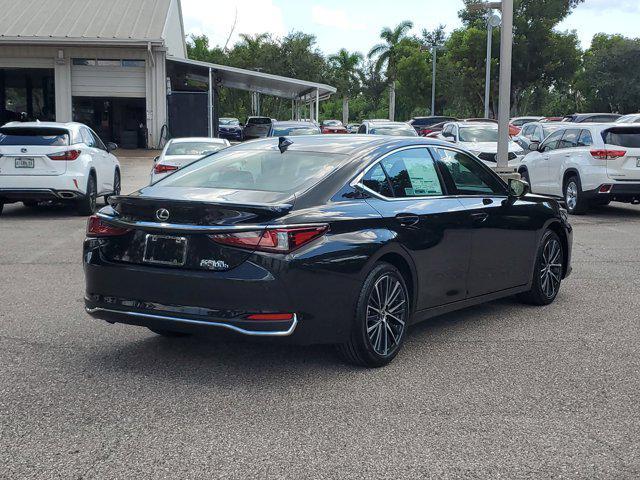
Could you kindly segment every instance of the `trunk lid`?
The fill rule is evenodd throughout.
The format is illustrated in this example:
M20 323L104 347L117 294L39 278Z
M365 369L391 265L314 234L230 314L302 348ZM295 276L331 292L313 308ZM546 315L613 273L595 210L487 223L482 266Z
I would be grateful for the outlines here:
M102 254L110 261L195 270L224 271L239 267L251 254L253 250L232 247L215 243L208 235L253 225L260 225L254 231L261 231L270 222L288 213L292 204L231 203L224 200L224 192L211 192L212 189L177 189L152 187L153 192L163 196L159 198L139 194L115 197L110 201L116 220L129 224L135 224L127 234L107 239L102 246ZM176 264L162 264L151 259L150 249L176 249ZM256 197L265 198L265 192L246 191L241 195L236 195L236 199ZM180 199L170 197L178 194L174 190L180 190ZM164 251L165 255L174 255L169 251Z
M618 127L613 127L603 131L602 134L606 149L626 152L623 156L606 160L606 169L608 178L626 181L640 181L640 127L634 126L622 126Z

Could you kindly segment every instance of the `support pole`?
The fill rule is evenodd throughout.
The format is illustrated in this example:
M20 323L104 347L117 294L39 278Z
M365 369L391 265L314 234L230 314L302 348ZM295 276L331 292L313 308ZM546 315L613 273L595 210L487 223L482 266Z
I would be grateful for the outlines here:
M212 74L212 70L210 67L208 70L208 131L208 136L212 138L214 134L213 123L213 89Z
M315 103L316 103L315 115L315 119L316 123L319 122L319 89L316 89L316 99Z
M432 86L431 109L431 115L434 116L435 114L435 103L436 81L436 68L437 50L437 46L433 44L432 51Z
M510 114L511 73L512 57L513 27L513 0L502 0L502 19L500 63L499 100L498 116L499 130L497 162L497 172L506 172L508 168L509 126Z
M490 112L489 106L490 96L491 65L492 45L492 35L493 27L490 20L487 24L488 31L487 32L487 43L486 66L485 86L484 107L484 118L489 118Z

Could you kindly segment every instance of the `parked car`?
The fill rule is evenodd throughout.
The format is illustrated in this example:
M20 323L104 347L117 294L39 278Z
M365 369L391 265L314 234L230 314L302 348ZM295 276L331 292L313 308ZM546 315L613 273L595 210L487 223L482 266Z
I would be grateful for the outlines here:
M262 337L288 337L288 342L304 344L335 344L346 359L361 366L380 367L392 361L404 343L410 325L437 315L515 294L524 302L539 305L552 304L571 269L572 229L556 200L527 194L527 183L513 179L508 184L466 151L433 139L368 136L336 136L330 140L319 135L299 137L287 142L271 138L233 146L127 196L122 196L89 219L83 255L86 282L85 303L87 312L97 319L141 326L168 337L222 329L242 335Z
M237 118L219 118L219 136L222 138L232 140L241 141L244 139L243 128Z
M447 121L432 125L428 127L429 133L421 136L424 136L430 138L438 138L438 136L442 131L445 125L450 122Z
M562 128L567 125L559 122L555 123L535 122L524 125L519 135L513 137L513 141L519 145L527 152L529 145L532 141L541 142L549 135L555 131Z
M498 121L496 119L484 118L469 118L462 121L469 123L492 123L498 125ZM519 134L520 128L513 125L509 124L509 135L513 137Z
M349 134L355 134L357 133L360 126L360 124L358 123L350 123L348 124L347 124L346 128Z
M312 123L299 121L289 121L287 122L283 121L281 122L276 122L272 123L271 128L268 135L269 137L309 135L321 134L320 128Z
M415 117L407 122L414 127L419 136L426 136L434 131L431 127L434 125L443 123L444 122L457 121L458 119L453 117L441 116L425 116L423 117Z
M622 116L618 114L608 113L576 113L576 114L564 116L562 120L563 122L580 123L588 122L591 123L605 123L614 122Z
M12 122L0 127L0 214L5 203L23 202L25 206L34 207L43 201L51 201L75 204L78 214L89 215L95 211L98 196L119 195L121 187L121 173L119 161L111 152L118 146L110 141L106 145L93 130L81 123L35 122Z
M405 122L399 122L381 121L375 120L377 121L364 121L359 128L358 133L361 134L376 135L399 136L403 136L414 137L418 135L412 126Z
M170 139L167 143L159 156L155 157L150 177L150 183L154 183L165 176L178 170L196 161L206 155L213 153L230 146L229 140L214 138L206 137L185 137Z
M321 125L321 133L326 134L345 134L349 132L347 130L340 120L324 120Z
M540 119L540 123L554 122L560 122L562 121L564 117L555 117L551 116L553 117L546 117L541 120Z
M537 122L543 119L545 117L539 116L525 116L523 117L515 117L510 120L510 124L516 127L521 128L528 123Z
M449 141L469 151L475 155L489 166L495 167L497 163L496 159L498 146L498 126L493 123L484 123L473 121L475 122L451 122L446 124L439 136L440 139ZM509 166L516 167L519 163L520 159L524 156L525 152L517 143L510 141L508 154Z
M584 214L592 205L605 205L612 201L631 203L636 204L640 203L640 127L635 125L611 123L601 124L567 125L551 134L540 144L533 142L530 146L530 151L523 160L519 171L524 179L529 182L534 192L563 198L570 214Z
M619 118L614 122L619 123L640 123L640 113L635 113L637 114L631 114L625 115Z
M267 136L271 126L272 119L268 117L250 116L247 121L244 127L244 138L247 139L263 138Z

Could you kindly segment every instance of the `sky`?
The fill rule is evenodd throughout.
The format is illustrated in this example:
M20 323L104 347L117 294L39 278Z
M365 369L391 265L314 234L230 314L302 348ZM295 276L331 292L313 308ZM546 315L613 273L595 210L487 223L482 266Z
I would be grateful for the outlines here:
M181 0L186 34L207 34L211 45L224 46L237 14L236 26L229 42L230 47L237 41L240 33L256 34L267 31L280 38L294 30L316 35L318 47L326 54L336 53L340 48L367 53L374 44L378 43L380 30L386 26L394 26L406 19L415 22L413 33L418 34L425 28L432 29L443 23L449 32L461 25L456 13L463 5L462 0L340 0ZM640 21L640 0L588 0L579 5L569 17L558 26L558 30L576 30L583 48L588 48L594 33L618 33L632 37L639 37L638 28Z

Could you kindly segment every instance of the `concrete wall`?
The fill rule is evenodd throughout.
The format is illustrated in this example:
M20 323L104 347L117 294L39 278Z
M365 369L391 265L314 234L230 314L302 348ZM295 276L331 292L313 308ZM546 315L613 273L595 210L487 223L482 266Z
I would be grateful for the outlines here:
M13 68L53 68L55 81L55 98L56 120L61 122L72 121L72 85L79 88L83 85L81 80L73 78L71 62L71 58L136 59L145 60L146 64L144 71L144 87L140 76L136 82L136 92L127 92L115 85L111 94L102 89L96 90L86 90L81 94L89 96L102 94L102 96L140 96L146 98L148 142L151 147L158 144L161 128L166 122L166 52L164 48L154 48L151 52L145 47L69 47L10 45L0 45L0 67ZM59 58L59 51L62 51L62 59Z

